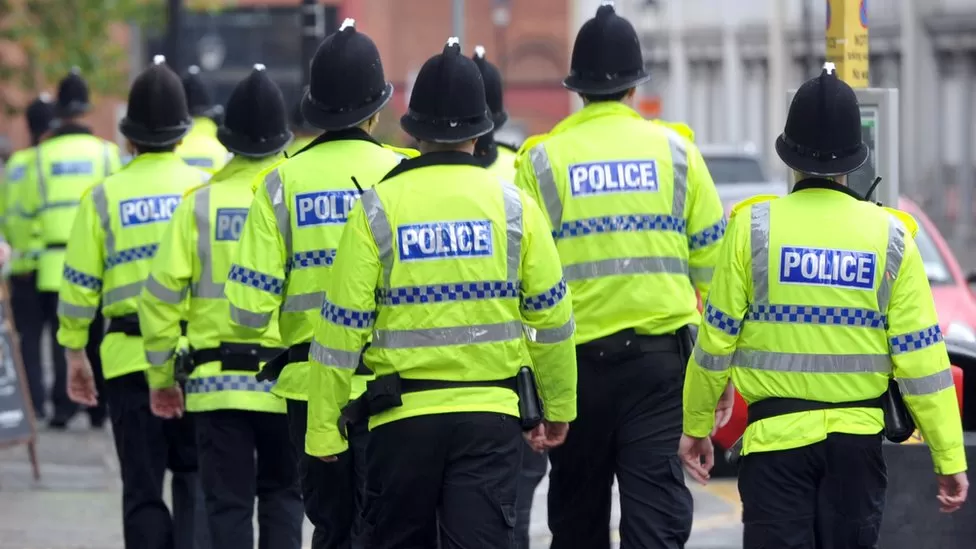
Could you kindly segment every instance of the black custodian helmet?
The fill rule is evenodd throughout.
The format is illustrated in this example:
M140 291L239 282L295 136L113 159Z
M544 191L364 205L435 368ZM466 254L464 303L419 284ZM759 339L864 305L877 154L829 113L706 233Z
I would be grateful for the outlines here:
M407 112L401 119L401 127L409 135L421 141L444 143L457 143L477 138L491 131L494 127L486 100L485 86L480 71L474 61L461 55L458 38L453 37L448 40L441 54L433 56L424 63L415 80Z
M595 17L584 23L576 37L572 53L570 74L563 82L564 87L577 93L591 95L611 95L637 86L650 78L645 70L642 52L638 36L634 28L628 20L617 15L611 2L604 2L598 10Z
M180 141L192 127L192 121L188 109L186 99L180 78L165 64L165 56L156 55L152 65L146 69L135 79L129 92L127 114L120 123L120 131L130 141L138 145L160 147L172 145Z
M217 138L230 152L247 157L262 157L276 154L285 148L294 136L288 128L288 118L283 97L279 87L268 76L264 65L256 64L250 74L235 87L227 103L224 122L218 129Z
M25 111L25 116L32 141L36 142L46 131L48 131L54 118L54 111L51 95L47 93L43 93L28 105Z
M59 82L55 110L55 115L59 118L69 118L82 115L91 110L88 84L81 75L79 67L74 67L69 74Z
M372 117L388 103L393 94L393 85L386 81L378 49L373 41L366 35L357 31L354 20L347 18L337 32L325 38L318 48L311 62L308 89L302 98L301 111L305 119L312 125L322 130L333 131L355 127Z
M508 120L508 115L504 107L503 94L503 84L501 74L497 67L485 59L486 52L484 47L479 45L475 47L475 52L473 58L481 73L485 88L486 94L486 99L493 121L495 131L499 130Z
M192 117L213 117L218 115L222 110L219 105L214 104L209 88L200 75L200 71L199 67L195 65L191 65L182 79L182 85L186 96L188 109Z
M860 109L856 95L852 88L837 77L832 63L826 63L821 75L805 82L797 91L790 106L784 131L776 140L775 147L778 155L785 164L794 170L806 174L826 177L846 174L856 171L868 160L869 151L862 138Z

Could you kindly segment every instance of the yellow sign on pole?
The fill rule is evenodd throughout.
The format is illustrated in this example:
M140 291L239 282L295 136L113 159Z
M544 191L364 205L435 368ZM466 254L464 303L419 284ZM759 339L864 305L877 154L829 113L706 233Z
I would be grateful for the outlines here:
M869 53L867 7L867 0L826 0L827 13L826 20L826 60L835 64L838 78L846 82L853 88L869 88Z

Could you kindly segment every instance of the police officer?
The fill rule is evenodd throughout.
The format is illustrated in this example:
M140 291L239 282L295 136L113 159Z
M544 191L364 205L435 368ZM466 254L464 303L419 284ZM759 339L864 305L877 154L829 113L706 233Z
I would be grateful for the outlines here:
M777 155L795 172L796 186L787 197L755 197L735 207L704 313L704 320L685 381L684 432L680 448L688 470L699 482L706 482L713 455L709 436L715 421L717 400L724 400L718 415L725 415L733 395L729 377L750 406L738 484L743 503L744 548L786 547L849 548L877 546L887 485L881 433L885 426L880 399L893 375L929 446L938 478L940 507L945 513L957 510L966 499L968 484L960 418L949 364L923 263L909 225L846 187L848 175L865 163L869 153L861 138L859 107L853 89L837 78L830 63L822 74L801 86L792 102L783 134L776 140Z
M26 176L31 172L35 162L36 148L53 120L53 108L50 95L45 93L33 101L27 108L25 114L31 142L31 146L15 152L7 162L4 192L6 204L3 232L13 250L13 258L11 262L11 304L31 398L36 418L42 419L46 416L45 405L47 400L40 353L41 337L45 322L37 289L36 269L38 256L41 250L40 232L36 222L36 216L26 216L23 205L28 185ZM52 323L48 325L52 333L57 329Z
M70 235L60 295L58 340L66 349L69 371L69 394L74 401L92 406L98 396L88 361L83 351L92 321L100 306L110 323L101 347L106 379L104 391L111 413L112 428L123 482L123 530L126 548L193 548L195 495L198 489L193 431L189 419L162 420L152 415L145 372L148 368L136 314L139 295L149 273L150 263L173 211L185 191L207 179L206 173L185 164L173 151L192 124L178 76L165 65L163 56L157 55L153 64L136 78L129 93L127 116L119 124L134 159L121 171L84 193ZM161 495L162 480L166 469L173 471L173 519Z
M34 164L22 202L26 217L36 217L40 229L43 251L38 259L37 282L43 315L53 328L56 324L58 316L69 312L58 301L58 291L61 286L66 248L82 194L93 185L101 181L120 167L119 151L115 144L96 137L82 119L91 109L88 85L76 68L59 83L53 126L46 139L35 148ZM49 423L51 428L64 429L77 410L77 406L67 396L65 352L55 341L53 350L54 380L51 397L54 405L54 414ZM98 350L104 328L104 320L98 311L87 325L89 329L86 351L98 385L102 384L101 363ZM103 424L106 413L104 400L97 400L88 411L92 427L99 427Z
M229 274L226 289L232 320L247 338L263 333L278 310L283 344L290 350L265 367L261 378L278 379L272 392L288 400L288 416L299 457L305 512L314 526L313 549L346 548L357 535L363 489L365 425L356 426L353 451L345 453L337 463L325 463L304 453L307 411L308 357L314 319L318 318L340 235L347 217L362 188L370 187L399 162L401 156L379 144L370 134L376 127L379 112L392 97L393 87L385 79L378 51L371 38L357 31L353 19L345 19L339 30L322 41L310 65L310 85L301 102L304 118L325 132L293 157L280 164L265 177L250 208L239 245L238 257ZM358 375L356 396L364 390L368 369ZM309 448L317 447L313 438Z
M612 481L616 475L622 500L621 547L679 548L689 539L692 516L692 498L685 484L676 450L681 432L681 382L691 345L690 326L699 320L695 290L706 295L725 225L722 205L698 148L672 131L645 120L629 106L638 85L647 80L638 39L631 23L615 14L612 3L605 3L580 30L573 47L571 72L563 86L581 95L585 107L558 124L548 135L528 139L518 162L517 184L528 191L547 212L573 298L580 383L580 414L564 446L550 453L549 518L553 548L608 548Z
M310 125L302 114L301 109L301 102L296 103L291 111L291 128L295 136L294 141L286 148L286 156L291 157L298 153L311 143L322 132Z
M235 87L228 101L225 120L217 135L223 145L236 156L206 185L190 192L176 209L142 292L139 319L146 347L153 412L164 418L178 417L183 411L183 392L175 380L173 361L180 343L180 323L185 295L190 298L187 335L191 351L187 358L186 409L195 416L201 482L206 500L213 549L254 548L253 516L255 496L260 510L258 521L261 548L300 549L303 514L294 450L289 438L285 401L270 393L271 383L253 379L263 362L281 352L276 314L261 338L246 340L237 339L231 328L223 287L254 192L251 186L255 177L279 160L292 135L287 126L287 116L281 93L262 65L255 65L253 72Z
M477 140L474 156L481 161L483 165L507 182L513 182L515 178L515 163L517 148L495 140L495 134L508 121L508 114L504 108L503 97L503 83L498 67L486 60L484 47L479 45L475 49L473 58L481 73L485 86L486 98L494 125L494 129Z
M515 170L516 148L494 140L495 133L509 120L503 101L503 85L500 73L495 65L486 60L484 46L475 46L474 60L480 71L485 87L486 99L494 126L491 131L478 138L475 147L474 156L483 165L505 182L512 183L515 178ZM545 453L525 449L523 453L523 460L518 482L516 545L517 549L529 549L529 529L531 522L531 512L535 490L545 475L548 463ZM530 361L527 351L523 348L523 359L527 365Z
M514 538L516 482L524 444L520 435L519 400L512 381L520 367L523 326L532 335L527 345L535 367L547 421L539 426L535 443L541 448L561 444L576 410L572 312L553 243L540 210L526 194L483 170L472 155L477 138L493 129L480 72L473 61L461 55L457 38L451 38L442 53L428 60L420 69L401 128L420 142L422 155L397 166L353 208L341 241L313 344L307 446L315 455L332 460L348 447L339 420L362 349L372 333L364 361L377 375L364 398L347 411L371 415L367 481L367 546L376 549L435 547L439 529L442 548L510 547Z
M188 107L193 120L193 126L175 152L189 164L212 174L220 170L229 159L229 153L217 138L217 121L223 111L220 105L215 105L212 100L210 91L200 75L199 66L191 65L181 81L187 98Z

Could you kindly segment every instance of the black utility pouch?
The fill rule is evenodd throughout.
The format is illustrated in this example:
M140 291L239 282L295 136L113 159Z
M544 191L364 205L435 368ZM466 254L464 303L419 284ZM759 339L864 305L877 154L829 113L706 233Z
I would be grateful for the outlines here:
M692 325L686 325L677 330L676 334L681 352L683 362L687 364L692 355L697 335L697 327Z
M902 396L896 381L892 379L889 383L888 391L881 397L885 423L884 434L889 441L896 443L904 442L911 437L916 429L916 424Z
M524 366L520 368L516 377L516 389L519 399L519 407L520 421L523 431L530 431L540 424L543 419L543 410L541 401L538 395L537 385L534 377L534 373L531 368Z
M402 394L401 379L398 373L382 376L367 382L366 398L370 416L376 415L380 413L402 405Z
M181 385L185 383L194 369L194 365L190 353L185 350L181 350L176 353L174 360L174 379Z

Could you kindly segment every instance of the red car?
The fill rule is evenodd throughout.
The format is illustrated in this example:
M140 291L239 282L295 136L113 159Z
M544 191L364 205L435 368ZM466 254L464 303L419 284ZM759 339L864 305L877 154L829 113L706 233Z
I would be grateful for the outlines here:
M950 248L934 224L914 202L902 197L898 208L911 214L919 222L919 230L915 238L932 290L942 332L947 340L970 344L976 343L976 296L968 285L970 280L976 281L976 277L965 276ZM713 438L716 445L716 468L712 473L716 476L735 475L735 470L724 461L724 450L732 445L744 433L747 422L746 403L737 393L732 418L726 426L719 430ZM963 406L963 391L960 368L953 368L961 410Z

